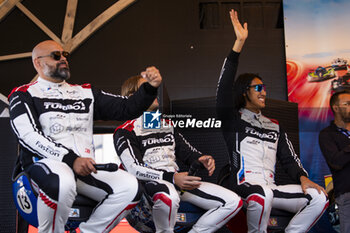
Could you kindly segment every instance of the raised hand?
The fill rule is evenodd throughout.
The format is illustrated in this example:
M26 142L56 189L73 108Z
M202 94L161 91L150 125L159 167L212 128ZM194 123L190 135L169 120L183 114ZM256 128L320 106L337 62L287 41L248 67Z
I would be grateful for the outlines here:
M238 15L237 11L234 11L233 8L230 12L230 16L233 27L237 38L237 40L246 40L248 36L248 26L246 22L243 24L243 28L242 26L240 22L239 23Z
M162 78L159 71L156 67L152 66L153 67L147 67L145 71L141 72L141 76L145 79L146 79L148 83L154 87L159 87L162 81Z
M242 26L240 22L239 23L238 15L237 11L236 11L232 9L229 13L230 13L230 16L231 20L235 33L236 36L236 40L234 44L233 49L235 52L239 52L241 51L245 41L247 39L248 35L248 27L247 23L244 23L242 28Z

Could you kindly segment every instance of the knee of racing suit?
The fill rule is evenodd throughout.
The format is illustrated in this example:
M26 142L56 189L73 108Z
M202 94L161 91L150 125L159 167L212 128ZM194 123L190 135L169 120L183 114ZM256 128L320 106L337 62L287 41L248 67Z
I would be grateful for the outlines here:
M264 187L262 187L264 193L253 193L246 198L247 208L247 218L248 232L266 232L268 222L271 210L273 197L273 193L271 189Z
M319 212L320 213L324 211L328 206L329 202L327 197L326 196L323 192L319 193L318 194L318 190L313 188L308 188L306 193L310 195L312 199L310 201L310 205L314 206L314 208L315 212Z
M243 200L235 193L233 193L233 196L232 194L230 200L228 200L225 206L229 206L230 208L235 210L235 212L238 212L243 206Z
M172 208L176 208L176 210L179 206L180 200L178 193L172 184L165 183L151 182L147 182L145 185L145 192L149 198L151 198L153 203L155 204L158 202L162 202L167 204L168 205L172 206Z
M28 172L30 175L33 184L36 188L41 198L44 198L44 196L49 197L51 200L56 201L70 208L74 201L77 194L76 189L76 181L72 170L65 164L61 164L60 168L60 172L53 171L47 167L47 165L40 163L36 163L30 168Z

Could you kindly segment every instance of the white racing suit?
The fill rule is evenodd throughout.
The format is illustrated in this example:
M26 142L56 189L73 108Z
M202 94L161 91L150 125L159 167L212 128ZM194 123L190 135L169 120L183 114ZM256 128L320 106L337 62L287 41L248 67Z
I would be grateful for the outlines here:
M37 81L14 89L9 96L11 124L20 144L20 160L22 167L29 175L32 183L39 195L37 205L40 233L62 233L75 197L79 193L100 202L87 222L80 225L81 232L85 233L96 232L109 232L127 213L129 209L136 205L140 197L139 184L135 177L122 170L111 172L103 171L83 177L74 174L72 167L77 156L94 158L93 133L93 120L123 120L132 119L142 114L156 98L157 90L147 83L141 86L139 91L129 98L114 95L92 88L90 84L78 85L71 85L65 82L59 83L52 83L39 77Z
M199 158L202 154L194 148L185 140L181 134L175 131L173 127L163 120L160 129L143 129L143 117L140 117L135 120L129 121L117 128L114 137L114 142L117 152L121 159L123 165L127 171L134 175L139 179L145 181L145 191L153 203L152 213L157 232L173 232L180 200L189 202L207 211L201 217L192 228L191 232L205 233L214 232L220 228L240 210L242 206L242 201L236 194L229 190L211 183L203 182L198 189L182 192L175 186L173 178L178 169L176 160L180 160L188 165Z
M247 214L248 232L266 232L270 212L272 207L296 213L284 232L307 232L324 212L328 205L327 199L323 193L319 194L316 189L307 188L307 196L303 193L300 185L290 185L276 186L274 177L276 161L278 158L283 168L293 180L300 183L300 177L307 175L285 132L281 128L277 121L263 116L261 113L257 114L245 109L235 109L234 106L235 101L233 93L233 87L234 79L237 70L239 54L231 51L224 63L218 85L217 94L217 113L218 119L222 121L222 129L230 157L231 170L232 174L231 179L224 186L229 188L235 192L243 198L247 207Z

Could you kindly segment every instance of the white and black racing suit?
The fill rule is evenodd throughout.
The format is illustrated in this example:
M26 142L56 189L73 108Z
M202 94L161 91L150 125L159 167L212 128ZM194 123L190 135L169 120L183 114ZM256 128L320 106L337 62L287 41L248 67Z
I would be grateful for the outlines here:
M32 184L36 188L39 195L37 204L38 210L39 232L48 232L61 233L68 218L70 208L78 192L100 203L87 222L80 225L81 231L85 233L90 232L108 232L125 216L126 212L136 204L140 197L139 185L137 179L125 171L119 170L115 172L100 171L96 174L92 174L84 177L74 174L73 163L78 156L94 158L93 131L93 120L123 120L132 119L142 114L156 98L157 89L146 83L141 86L139 91L129 98L113 95L94 88L90 84L78 85L72 85L65 82L53 83L39 77L37 81L14 89L9 96L11 124L20 144L20 161L23 168L30 175Z
M292 179L299 183L301 175L307 177L307 173L303 168L299 159L293 148L292 144L285 133L276 120L270 119L264 116L260 113L257 114L246 109L234 109L233 88L234 78L236 74L238 63L239 53L231 51L228 57L225 59L218 85L217 94L217 116L222 122L222 128L230 159L232 176L228 183L224 184L243 198L247 205L247 220L249 232L266 232L267 225L271 207L286 210L290 212L297 213L284 231L289 232L307 232L322 214L328 205L328 201L323 193L319 194L316 189L308 189L307 196L303 193L300 185L289 185L277 186L274 181L276 160L278 159L283 167Z
M189 202L203 209L207 210L192 228L190 232L205 233L214 232L221 227L241 209L242 205L242 201L236 194L229 190L214 184L206 182L201 182L201 186L197 189L192 190L180 193L174 182L174 175L178 170L177 159L188 165L199 158L202 154L189 144L180 133L176 132L172 126L163 120L160 129L143 129L143 118L142 116L134 120L128 121L117 129L114 136L114 141L115 147L124 167L129 172L145 182L146 193L154 203L152 213L157 232L173 232L180 199Z

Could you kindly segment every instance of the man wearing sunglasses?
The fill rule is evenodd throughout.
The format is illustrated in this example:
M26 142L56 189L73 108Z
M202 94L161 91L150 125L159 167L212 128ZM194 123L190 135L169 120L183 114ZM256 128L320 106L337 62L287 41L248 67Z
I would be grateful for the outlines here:
M162 79L156 67L149 67L142 73L147 82L143 84L135 94L128 98L107 93L93 87L89 84L79 85L72 85L65 82L70 76L67 58L69 54L63 50L59 44L53 41L45 41L40 43L33 49L32 60L39 77L37 81L14 89L9 96L11 125L20 142L20 151L19 158L22 168L29 174L32 183L39 195L37 204L40 233L62 233L75 197L78 193L100 202L87 222L79 224L82 233L103 232L109 232L127 213L139 201L140 195L139 185L136 178L123 170L112 171L96 171L94 165L93 120L125 120L137 118L151 105L157 94L157 88L160 84Z
M350 174L350 90L343 90L334 93L331 97L329 104L334 116L334 121L331 121L330 125L319 132L319 146L332 174L334 189L335 202L338 206L338 212L340 224L340 232L345 233L350 233L350 183L348 179Z
M270 119L262 115L261 111L265 106L266 91L261 77L255 74L249 73L242 74L234 81L238 65L239 54L248 35L247 24L241 25L238 19L237 11L231 10L230 15L233 27L237 38L231 51L225 61L222 69L217 91L217 116L222 122L222 128L230 159L230 177L224 181L223 185L240 195L247 205L247 216L248 232L266 232L271 208L283 209L296 214L284 231L287 232L307 232L323 213L328 205L325 190L307 178L307 173L303 168L299 159L295 153L291 143L288 139L287 135L275 120ZM276 186L274 177L277 158L288 175L301 185L290 185Z

